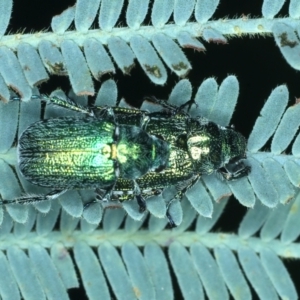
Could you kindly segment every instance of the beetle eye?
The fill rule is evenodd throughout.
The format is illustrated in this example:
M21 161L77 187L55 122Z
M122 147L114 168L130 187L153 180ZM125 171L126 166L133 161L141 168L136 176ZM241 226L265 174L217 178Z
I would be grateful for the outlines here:
M251 169L251 167L250 166L246 166L243 161L244 156L237 156L233 158L226 164L221 168L218 170L221 175L227 180L232 180L240 178L248 175Z

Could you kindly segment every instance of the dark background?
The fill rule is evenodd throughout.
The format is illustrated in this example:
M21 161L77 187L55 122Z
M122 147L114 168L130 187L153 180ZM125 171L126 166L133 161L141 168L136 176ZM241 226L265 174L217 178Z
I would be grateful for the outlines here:
M211 76L215 77L219 85L230 74L236 75L239 81L240 87L239 101L233 117L232 122L239 131L248 137L256 119L268 96L275 87L282 84L287 84L290 94L290 105L300 96L300 73L289 66L283 58L272 37L245 36L240 38L232 37L226 45L209 44L205 42L206 52L200 53L190 49L184 51L192 65L193 69L188 76L194 88L194 94L203 80ZM36 31L47 30L50 26L52 17L75 3L75 0L53 0L49 1L33 0L15 0L10 25L7 32L15 33L24 30L26 34ZM105 75L102 80L113 78L117 81L119 92L119 98L123 97L133 104L137 105L145 95L153 95L153 90L157 98L166 99L179 78L169 72L168 83L164 86L154 86L138 65L132 71L130 75L124 76L119 70L115 76ZM225 18L234 18L249 15L253 17L261 16L262 0L243 1L239 0L222 0L215 14L214 19ZM247 209L238 204L237 201L231 201L215 229L227 232L237 232L238 225ZM48 82L41 85L42 92L48 93L59 87L66 91L70 88L68 77L53 76ZM300 282L296 271L299 267L299 261L285 261L294 282ZM289 0L280 12L280 16L287 16ZM76 292L70 294L75 297L75 295L82 299L83 295ZM125 25L123 12L119 25ZM148 15L145 24L150 24L150 19ZM101 85L96 82L96 90ZM300 290L298 285L298 294Z

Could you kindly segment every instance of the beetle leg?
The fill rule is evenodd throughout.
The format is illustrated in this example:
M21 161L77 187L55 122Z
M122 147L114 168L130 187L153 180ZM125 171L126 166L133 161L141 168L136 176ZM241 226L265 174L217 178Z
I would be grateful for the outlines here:
M93 204L99 202L98 199L94 199L94 200L88 202L83 205L83 210L87 209L88 208Z
M183 111L184 107L191 104L190 103L190 102L185 103L180 106L179 107L168 103L166 101L155 98L157 97L151 96L150 97L146 97L142 100L146 101L153 102L151 103L157 104L165 108L171 112L171 116L176 115L179 113L186 114L188 114L187 113ZM151 116L152 113L148 114ZM155 111L153 114L155 115Z
M103 119L108 120L113 123L117 126L118 123L117 123L114 111L112 107L104 106L102 107L91 107L92 111L94 115L97 119Z
M179 108L177 107L167 103L166 101L158 99L154 96L149 96L151 97L146 97L142 100L146 101L151 102L155 104L157 104L173 112L177 110Z
M65 108L71 110L86 114L92 117L95 117L94 112L91 108L82 106L73 101L72 99L67 97L65 98L61 98L56 96L50 97L43 94L39 95L32 95L31 98L32 100L37 99ZM21 101L21 97L15 96L10 98L10 100L15 101Z
M169 214L169 209L173 201L174 201L177 199L182 199L182 198L188 189L191 187L198 181L199 177L200 176L196 175L186 181L182 186L182 184L178 185L177 186L178 191L177 192L173 197L167 204L167 209L166 216L169 222L170 229L171 228L173 228L177 226L174 221L170 213Z
M142 130L146 130L148 124L151 118L148 116L143 115L142 119L141 117L141 122L140 126Z
M57 97L58 96L48 97L44 95L41 95L40 98L43 101L45 101L58 106L71 110L85 114L90 115L88 116L94 117L94 113L92 109L88 107L80 106L82 105L78 104L71 99L67 97L65 99Z
M136 199L139 206L139 210L141 213L145 211L146 209L146 202L144 198L143 198L141 194L137 194L139 195L136 195Z
M240 178L247 176L250 172L251 171L251 167L246 165L242 160L244 158L239 156L232 159L226 164L221 168L217 170L217 174L220 174L222 179L224 179L228 181L233 181Z
M141 191L136 181L134 180L133 179L134 187L134 194L136 199L139 206L139 210L141 213L145 211L146 209L146 202L142 195Z
M135 197L139 207L139 211L143 213L146 209L146 202L138 185L136 181L134 179L133 181L134 185L133 190L133 196ZM114 189L116 184L113 185L113 186L105 190L105 191L101 196L98 189L96 189L96 192L100 198L98 201L104 201L105 197L109 202L111 200ZM89 206L89 205L95 202L97 202L97 200L95 200L88 203L83 207L85 208Z
M30 204L48 200L53 200L57 198L61 195L67 191L68 190L54 190L45 195L27 195L16 198L12 200L0 200L0 205L13 204Z
M95 203L102 202L110 202L112 197L111 198L115 185L114 183L113 185L105 189L96 188L95 191L96 195L96 199L90 201L86 203L85 203L83 208L84 210L88 208L91 205Z
M167 211L166 216L168 220L169 224L170 229L171 228L173 228L177 227L175 223L168 210Z

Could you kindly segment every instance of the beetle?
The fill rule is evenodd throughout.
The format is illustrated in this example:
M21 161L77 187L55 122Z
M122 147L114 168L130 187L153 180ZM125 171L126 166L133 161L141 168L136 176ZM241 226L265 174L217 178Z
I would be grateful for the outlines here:
M245 176L250 172L250 168L244 164L246 141L242 135L230 127L222 127L204 118L192 118L180 108L174 107L154 98L150 99L164 108L159 112L151 112L134 109L117 107L84 107L74 102L70 98L62 99L58 97L32 96L42 100L86 115L86 119L72 117L54 118L33 123L23 132L18 142L18 164L22 175L31 183L54 189L50 193L40 196L24 196L11 200L3 200L1 204L22 203L29 203L55 199L67 190L95 188L97 199L87 204L87 206L96 201L125 201L136 197L141 211L146 210L146 199L150 196L160 192L166 186L175 185L178 191L174 198L180 198L188 188L192 186L203 174L219 173L227 180L233 180ZM171 216L167 213L171 225L173 225Z

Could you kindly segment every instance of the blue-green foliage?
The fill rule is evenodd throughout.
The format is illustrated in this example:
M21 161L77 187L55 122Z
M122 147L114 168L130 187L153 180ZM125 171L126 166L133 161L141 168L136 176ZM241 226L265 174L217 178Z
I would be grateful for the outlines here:
M3 299L68 299L67 289L79 287L79 276L89 299L170 299L175 298L170 272L174 273L183 296L187 299L228 299L230 294L236 299L251 299L250 285L261 299L298 299L295 287L283 263L281 258L299 258L299 245L296 241L300 233L300 209L299 178L300 135L296 135L299 127L299 104L287 108L289 97L286 86L279 86L273 90L258 117L248 142L248 163L253 167L249 177L228 184L213 176L203 176L195 188L204 194L199 198L187 195L180 203L174 203L173 214L180 224L175 230L166 229L164 204L172 195L172 186L148 205L150 216L139 214L133 203L126 203L123 209L107 210L98 204L83 212L83 203L95 196L90 192L70 192L56 201L40 203L35 206L8 206L0 211L0 294ZM188 62L182 49L186 47L203 50L205 46L197 39L201 36L204 41L227 41L224 35L272 32L279 48L290 65L299 70L299 39L295 32L300 14L299 0L289 1L289 18L273 18L282 8L283 0L263 0L261 19L242 19L209 21L219 4L219 0L156 0L149 7L150 0L129 1L126 12L126 28L116 27L124 1L78 1L76 6L67 9L60 15L53 18L51 26L52 31L46 40L42 32L39 41L28 34L23 43L3 35L0 50L0 94L2 99L10 99L10 85L26 100L39 92L30 88L49 78L49 74L68 74L74 93L89 95L95 94L92 78L98 80L105 73L115 73L117 67L127 74L135 64L136 59L150 79L157 84L164 84L167 79L166 66L180 77L194 67ZM40 102L30 101L26 103L11 102L7 104L0 103L0 130L1 136L0 153L0 195L6 199L11 199L23 193L45 193L45 189L31 185L15 172L16 154L13 141L28 125L40 118ZM172 89L168 102L178 106L193 98L194 102L189 112L194 117L200 115L224 126L229 125L239 93L239 87L236 77L228 76L219 87L214 78L205 80L194 95L189 80L182 80ZM235 235L210 231L221 215L232 193L243 206L251 207L244 216ZM112 79L103 83L96 98L96 105L114 105L119 97L116 84ZM0 6L0 33L4 35L10 18L12 0L2 0ZM70 112L47 106L43 117L64 116ZM151 25L142 25L149 8L151 12ZM98 18L99 29L89 30L95 18ZM262 151L269 139L273 139L269 151ZM76 30L64 35L73 21ZM86 97L80 97L81 104L86 105ZM192 14L197 22L187 22ZM286 47L287 39L294 47ZM283 153L291 145L291 153ZM196 230L188 230L193 222ZM128 105L122 100L119 105ZM173 12L173 22L169 22Z
M294 68L299 69L299 40L296 33L298 19L300 15L300 6L298 0L291 0L289 7L290 18L274 18L285 2L281 0L264 0L262 8L263 19L239 18L225 21L221 20L210 21L214 16L220 1L216 0L176 0L169 1L157 0L150 4L149 0L124 2L124 0L114 1L107 0L87 2L83 0L78 0L75 6L68 8L59 15L53 17L51 25L52 31L45 33L39 33L38 37L30 34L19 38L19 34L3 36L0 51L0 97L9 100L9 87L12 86L27 101L32 94L31 87L39 84L50 79L48 74L68 75L73 89L76 94L94 95L95 91L93 79L100 80L103 75L109 73L114 74L118 67L124 74L128 74L137 62L152 82L159 85L164 85L167 80L167 68L179 76L186 76L192 67L182 49L191 48L201 52L205 50L205 46L197 39L201 38L204 42L228 43L226 36L234 36L246 34L273 34L277 45L288 63ZM12 0L1 1L0 9L3 13L0 24L0 34L4 35L8 25L12 7ZM117 27L124 6L126 10L126 23L128 27ZM143 24L149 9L151 14L151 25ZM91 28L93 22L97 24L97 28ZM193 17L197 22L188 22ZM76 30L69 30L74 25Z
M232 295L237 295L242 285L243 299L250 297L249 288L237 263L239 261L249 281L259 295L288 295L292 298L296 297L295 290L281 261L278 256L289 257L299 257L296 251L297 245L292 243L299 237L298 214L296 208L300 199L297 189L290 180L285 165L287 161L297 163L297 158L292 154L281 160L276 159L276 153L258 151L281 126L273 125L274 130L270 133L270 128L274 121L269 110L277 108L284 117L283 103L287 104L288 92L285 86L280 86L272 92L262 111L250 136L248 157L254 174L245 179L228 184L213 176L205 176L196 184L197 194L187 193L174 215L178 214L182 221L180 226L172 231L166 230L166 220L154 216L164 216L162 204L172 196L172 189L168 189L160 196L160 200L154 199L148 208L152 215L146 224L145 215L140 215L137 208L124 207L129 215L125 216L124 210L105 210L100 228L96 227L101 219L103 209L100 205L84 211L82 219L82 202L94 196L86 192L71 191L59 200L39 204L36 211L32 206L7 206L7 212L2 210L2 218L1 237L4 249L10 251L12 244L21 246L33 251L42 251L41 247L52 248L61 247L61 255L68 255L68 263L61 265L60 260L51 256L54 271L58 269L64 276L58 275L66 288L76 287L79 283L74 278L75 270L73 264L86 271L81 275L87 293L92 300L99 292L99 284L104 298L108 291L102 272L104 271L116 295L121 295L130 289L130 284L138 286L151 298L163 283L152 274L166 274L165 298L169 299L173 293L171 286L168 268L172 268L176 275L183 294L189 299L197 291L204 296L202 288L211 299L228 297L227 287ZM231 76L225 79L219 89L215 89L216 83L214 79L207 79L196 92L195 103L191 108L191 113L195 118L198 114L227 125L236 104L223 103L223 110L218 112L218 98L223 100L227 90L233 96L238 94L238 85L235 77ZM255 207L248 211L240 225L238 235L212 233L208 233L221 214L232 192L242 204ZM3 166L1 170L7 170L0 185L1 195L8 193L7 185L15 180L11 194L21 190L9 165L13 160L14 152L11 150L1 156ZM115 105L117 92L115 83L110 79L102 85L96 100L97 105L101 104L101 97L106 105ZM192 96L190 83L186 80L182 80L174 87L169 102L179 105L182 90L190 96L183 100L189 101ZM153 272L151 258L141 255L135 244L157 252L162 261ZM63 116L69 112L49 106L44 113L49 117L59 114ZM18 176L26 192L44 193L44 189L33 187ZM166 245L173 240L168 253L170 261L169 267L163 252L158 247ZM98 247L100 262L104 269L100 269L99 263L87 263L98 259L88 247ZM72 262L65 247L75 247L75 261ZM264 281L250 276L254 272L264 273ZM119 282L112 279L125 274L130 277ZM276 274L287 274L284 285ZM186 231L196 219L196 231ZM122 248L121 255L112 250L114 245ZM52 231L58 218L61 230ZM277 185L278 178L274 168L281 169L280 180ZM210 273L206 273L208 260L213 267ZM277 207L273 211L262 205L260 201L272 207ZM256 253L263 253L265 260L260 260ZM250 264L244 255L248 255L254 261ZM268 183L271 187L269 192L263 189ZM189 277L192 273L199 274L199 278ZM207 248L214 250L214 256L207 252ZM33 100L28 103L21 103L20 107L32 104ZM191 247L191 256L189 253L184 247ZM197 214L199 213L213 218L205 218ZM252 237L260 231L260 238ZM139 229L145 223L148 229ZM9 233L13 225L15 234ZM264 288L265 284L270 287L267 292ZM232 251L239 251L236 258ZM136 269L144 273L136 275ZM223 119L227 108L228 117ZM248 192L254 200L249 201ZM21 290L23 295L31 292ZM193 291L188 287L196 285ZM200 109L200 99L204 99ZM94 285L84 283L94 281ZM16 104L11 102L4 107ZM277 125L281 118L276 117ZM277 268L275 274L271 268ZM51 268L45 265L44 270ZM213 204L221 199L221 203ZM134 201L128 205L136 205ZM14 224L11 218L18 222ZM282 239L276 239L280 234ZM280 183L284 183L281 190ZM54 286L58 283L50 282ZM246 240L248 247L244 246ZM50 263L48 258L45 262Z

